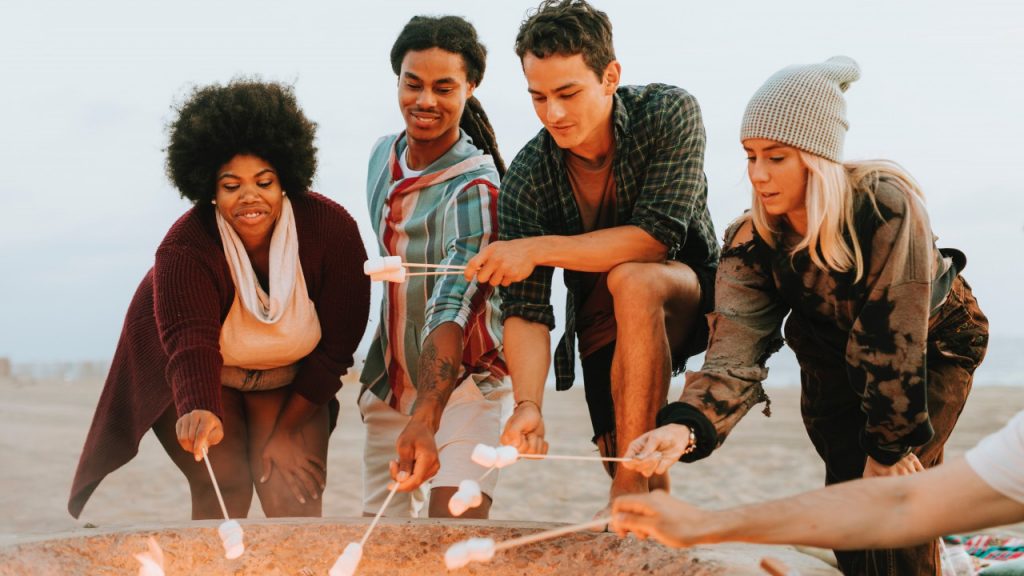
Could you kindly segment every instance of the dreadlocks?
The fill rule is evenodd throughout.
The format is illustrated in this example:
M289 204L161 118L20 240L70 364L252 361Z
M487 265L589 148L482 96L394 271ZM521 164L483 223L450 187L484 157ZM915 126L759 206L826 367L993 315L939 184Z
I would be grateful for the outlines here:
M400 74L402 62L407 52L438 48L461 56L465 66L467 80L478 87L482 81L486 64L486 47L479 41L475 28L465 19L455 16L432 17L424 16L415 16L406 24L393 45L390 56L392 67L395 74ZM499 176L504 177L506 167L498 149L495 133L481 104L475 96L467 100L459 125L471 138L475 146L493 157Z

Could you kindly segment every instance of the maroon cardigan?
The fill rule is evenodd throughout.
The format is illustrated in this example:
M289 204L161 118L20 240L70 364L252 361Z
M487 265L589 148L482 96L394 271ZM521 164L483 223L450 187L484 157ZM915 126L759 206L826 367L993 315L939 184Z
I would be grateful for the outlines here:
M174 224L158 248L154 267L145 275L130 304L115 355L82 452L69 499L68 510L76 519L100 480L136 456L141 439L173 401L178 416L200 408L222 416L220 373L223 361L219 349L220 329L234 299L234 285L218 231L212 205L193 207ZM322 335L318 346L303 359L291 389L317 405L332 403L332 427L337 413L335 395L341 387L341 377L353 363L353 354L366 328L369 306L369 282L361 268L367 257L355 221L339 204L313 192L291 199L299 242L300 260L309 295L316 307Z

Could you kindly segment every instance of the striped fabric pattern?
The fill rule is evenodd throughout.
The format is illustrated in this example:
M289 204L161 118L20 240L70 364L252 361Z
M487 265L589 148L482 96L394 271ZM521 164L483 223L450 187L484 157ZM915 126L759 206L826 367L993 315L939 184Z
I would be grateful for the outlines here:
M463 132L460 141L419 176L404 179L398 160L407 148L404 133L385 137L376 144L370 158L367 188L370 215L381 256L400 256L404 262L463 265L497 236L498 175L491 157L482 153ZM461 274L433 276L411 276L403 283L385 283L380 320L361 378L364 387L402 413L410 414L416 397L416 372L422 340L443 322L455 322L464 329L464 353L460 380L473 373L484 394L501 384L507 370L501 348L501 315L497 290L466 281Z

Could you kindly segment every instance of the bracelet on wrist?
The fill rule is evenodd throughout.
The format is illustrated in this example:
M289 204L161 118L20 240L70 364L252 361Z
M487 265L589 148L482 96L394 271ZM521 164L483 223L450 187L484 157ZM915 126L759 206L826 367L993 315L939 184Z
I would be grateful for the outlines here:
M686 455L691 453L695 451L697 447L697 439L693 427L687 426L689 432L687 444L681 455Z
M539 404L535 401L531 399L524 399L516 402L514 408L517 409L522 405L527 403L531 404L535 406L539 413L541 413L541 408Z

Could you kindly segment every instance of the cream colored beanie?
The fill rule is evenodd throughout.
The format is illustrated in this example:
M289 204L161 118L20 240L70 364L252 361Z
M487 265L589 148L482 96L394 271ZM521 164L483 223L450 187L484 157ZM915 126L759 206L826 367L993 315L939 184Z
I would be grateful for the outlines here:
M761 138L777 141L837 162L842 162L845 133L849 127L846 117L846 107L843 95L850 83L860 78L860 68L853 59L843 56L835 56L823 63L791 66L776 72L761 86L748 103L742 122L740 139Z

